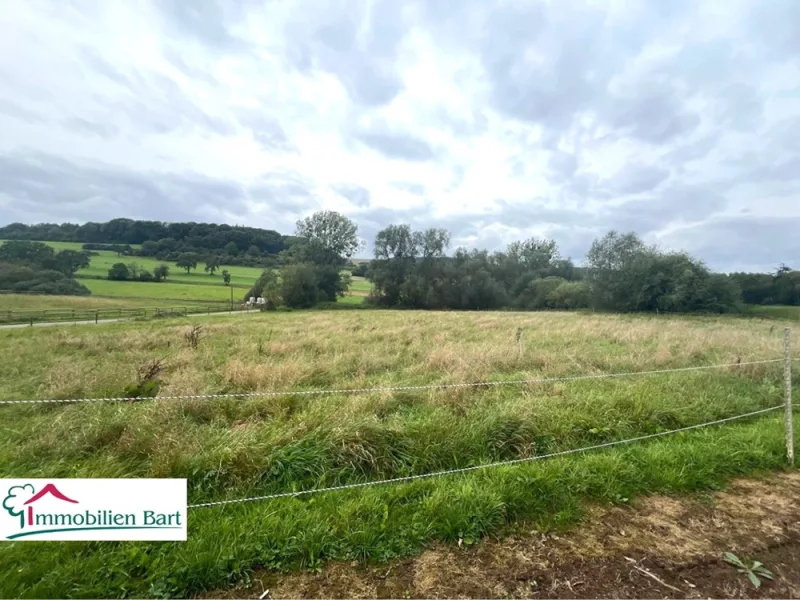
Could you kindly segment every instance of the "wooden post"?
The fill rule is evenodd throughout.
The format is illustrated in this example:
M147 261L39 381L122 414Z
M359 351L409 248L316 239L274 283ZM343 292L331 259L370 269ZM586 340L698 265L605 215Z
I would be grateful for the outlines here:
M791 364L790 328L784 328L784 373L785 395L785 430L786 440L787 458L790 465L794 465L794 443L793 422L792 399Z

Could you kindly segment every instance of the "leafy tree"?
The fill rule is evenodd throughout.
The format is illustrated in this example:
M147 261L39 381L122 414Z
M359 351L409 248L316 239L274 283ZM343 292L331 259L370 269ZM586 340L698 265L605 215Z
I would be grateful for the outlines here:
M261 251L258 246L254 245L251 245L248 249L246 253L249 256L253 257L257 257L261 255Z
M122 281L130 279L130 272L128 266L124 263L115 263L112 268L108 270L108 279L118 281Z
M231 275L229 271L228 270L224 270L223 269L222 274L223 281L226 286L230 285L231 279Z
M319 296L318 284L315 269L313 265L303 264L293 264L284 268L281 274L282 278L281 293L282 300L286 306L298 308L308 308L313 306L318 302Z
M152 273L145 269L141 269L138 274L138 281L149 282L154 281L154 277Z
M131 262L127 264L130 279L134 280L138 279L140 270L140 265L135 262Z
M72 277L79 269L88 267L90 263L90 257L87 251L63 250L55 254L54 261L54 267L69 277Z
M153 279L157 282L161 281L166 280L169 274L169 269L168 265L161 264L153 269Z
M229 242L224 246L223 251L227 254L231 256L235 256L240 252L235 242Z
M192 269L196 269L198 263L200 259L199 254L192 252L187 252L180 254L176 262L176 266L186 269L188 275Z
M205 271L212 275L214 274L216 270L220 267L220 260L219 256L213 255L207 257L205 263Z
M314 264L340 266L364 246L357 234L358 228L354 222L337 212L328 210L316 212L312 216L297 221L295 235L302 241L293 247L294 259L298 262L308 262Z

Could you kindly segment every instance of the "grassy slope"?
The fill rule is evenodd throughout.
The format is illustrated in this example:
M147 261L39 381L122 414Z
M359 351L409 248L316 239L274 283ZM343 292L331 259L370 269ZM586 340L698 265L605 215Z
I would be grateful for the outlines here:
M8 477L188 477L190 503L405 475L545 453L697 423L781 403L780 364L731 369L557 384L350 395L0 408L11 427L0 429L0 461ZM685 319L566 314L370 312L366 313L276 313L204 326L206 337L195 351L181 341L186 325L172 322L111 325L103 329L80 327L57 331L0 331L0 398L61 397L116 394L135 380L135 367L153 357L168 356L161 394L454 382L663 368L780 356L780 334L762 322L703 318ZM591 454L400 485L192 511L187 543L123 543L1 544L0 559L8 575L0 581L0 596L97 596L186 594L227 585L258 564L274 568L313 566L328 558L384 558L416 551L431 539L472 541L528 521L543 527L559 527L579 518L584 499L621 502L639 493L698 489L718 485L728 476L782 465L782 430L776 415L756 421L696 432ZM522 327L522 348L513 340Z
M137 307L150 306L148 299L159 305L180 303L230 300L230 289L223 284L221 272L224 268L230 272L234 301L241 302L246 291L260 276L262 269L253 267L233 266L223 266L213 276L204 271L204 263L199 263L198 268L188 273L174 264L146 257L121 257L111 251L96 251L97 255L92 256L90 266L77 272L76 277L96 296L118 298L117 303L123 302L125 307ZM117 282L97 278L105 278L110 268L117 262L134 263L152 272L157 265L166 264L171 268L167 282ZM372 286L362 277L355 277L351 288L352 294L341 301L347 303L361 303ZM81 249L82 243L66 242L45 242L56 249ZM0 298L0 307L5 308L2 298Z

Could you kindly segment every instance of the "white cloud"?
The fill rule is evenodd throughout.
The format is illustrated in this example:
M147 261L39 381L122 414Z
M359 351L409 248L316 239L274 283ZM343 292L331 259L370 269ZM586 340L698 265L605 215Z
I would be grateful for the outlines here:
M179 220L213 219L290 231L294 219L321 208L340 210L356 220L367 237L392 221L452 228L454 242L498 247L526 235L553 235L567 253L579 259L593 238L611 227L634 228L649 240L694 251L716 268L765 267L795 260L793 244L779 237L787 222L800 223L800 156L795 143L800 133L800 34L794 35L800 11L792 0L719 2L588 0L582 4L530 0L465 0L458 8L431 0L352 0L321 4L312 0L238 1L8 2L0 6L0 193L3 221L102 220L119 216ZM740 239L743 218L759 222L753 231L768 248L755 263Z

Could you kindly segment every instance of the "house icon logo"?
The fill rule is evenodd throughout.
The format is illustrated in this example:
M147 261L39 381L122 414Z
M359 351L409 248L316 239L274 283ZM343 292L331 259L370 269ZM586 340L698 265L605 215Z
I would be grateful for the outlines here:
M50 496L61 501L73 504L78 504L78 501L68 497L58 490L54 484L50 483L43 486L41 490L37 493L33 485L28 483L20 486L12 486L3 501L2 506L12 517L18 517L20 529L24 529L26 526L33 526L35 522L35 509L34 504L45 496Z

